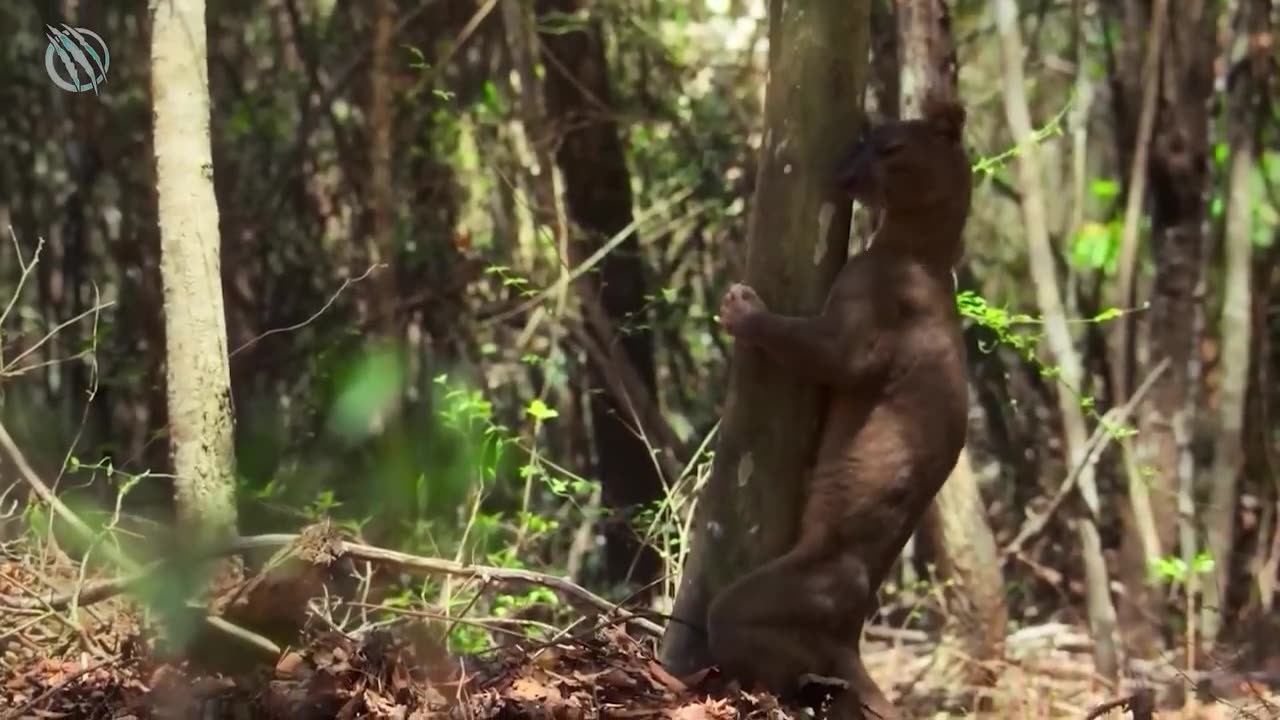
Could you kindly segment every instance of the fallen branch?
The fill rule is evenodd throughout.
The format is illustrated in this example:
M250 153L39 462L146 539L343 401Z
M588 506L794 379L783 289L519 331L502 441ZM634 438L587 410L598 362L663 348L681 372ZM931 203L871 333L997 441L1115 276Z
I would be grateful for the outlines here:
M655 636L661 636L663 630L661 626L621 607L562 577L528 570L465 564L448 560L429 558L334 538L339 553L349 557L427 573L469 577L508 583L528 583L553 590L570 600L606 614L615 613L628 624ZM166 562L162 560L150 564L138 572L116 578L93 583L81 589L77 601L82 606L102 601L120 594L158 570ZM269 534L243 537L203 554L210 557L238 554L253 550L279 549L294 544L301 536L297 534ZM64 607L76 597L73 592L35 600L54 608ZM11 607L22 607L29 603L15 603L13 598L5 601Z

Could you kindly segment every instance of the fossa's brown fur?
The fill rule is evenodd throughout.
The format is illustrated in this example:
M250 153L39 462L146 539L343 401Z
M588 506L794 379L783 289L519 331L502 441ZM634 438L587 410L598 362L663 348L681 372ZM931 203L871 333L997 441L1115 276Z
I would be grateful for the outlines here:
M875 592L956 462L966 439L968 401L960 317L956 309L952 269L963 253L962 232L969 213L972 174L961 140L966 112L956 104L934 102L927 107L923 119L885 123L866 134L840 175L841 188L880 214L880 225L869 248L851 259L840 272L819 316L793 318L769 312L752 288L737 283L726 292L720 311L725 328L739 341L759 347L783 367L827 388L828 403L813 475L797 541L790 551L731 584L711 602L707 627L712 654L723 672L746 683L789 694L809 679L847 683L849 691L836 693L831 718L900 717L865 669L858 650L862 626L876 606Z

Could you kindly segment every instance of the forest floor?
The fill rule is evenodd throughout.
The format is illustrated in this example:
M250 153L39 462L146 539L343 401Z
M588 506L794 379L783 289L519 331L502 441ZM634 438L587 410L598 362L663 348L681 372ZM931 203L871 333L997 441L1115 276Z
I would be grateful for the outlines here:
M786 719L814 717L807 708L781 704L774 697L728 690L711 672L683 680L672 676L655 661L652 631L630 629L623 619L601 613L551 642L507 641L485 653L451 658L421 630L433 623L422 615L352 633L329 620L303 622L300 646L281 649L273 659L239 665L250 670L219 672L161 658L141 624L139 608L128 596L96 592L75 566L20 553L8 545L0 558L0 718L358 718L414 719L437 718L669 718L676 720ZM1010 635L995 686L974 693L947 687L936 667L946 652L921 631L869 627L864 652L871 672L910 717L1076 718L1152 717L1138 708L1132 714L1124 701L1154 690L1160 718L1280 718L1280 695L1239 675L1200 686L1234 698L1202 703L1189 677L1170 666L1163 674L1150 669L1114 690L1094 674L1088 634L1066 624L1022 628ZM79 598L67 603L67 587L80 587ZM980 696L985 709L973 710Z

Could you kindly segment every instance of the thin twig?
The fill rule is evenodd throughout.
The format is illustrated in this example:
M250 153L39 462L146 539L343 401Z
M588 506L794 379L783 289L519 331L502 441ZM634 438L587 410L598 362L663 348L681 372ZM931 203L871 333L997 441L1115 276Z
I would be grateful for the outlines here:
M298 323L284 327L270 329L248 340L230 352L227 357L232 357L261 340L271 335L295 331L304 327L315 321L331 307L338 298L349 286L362 281L377 269L390 267L385 264L373 264L365 272L358 277L345 279L324 305L309 317Z
M78 322L86 317L95 316L103 310L114 306L116 301L106 301L87 309L71 318L55 326L39 340L10 361L0 370L0 374L12 376L27 372L28 368L16 368L18 363L44 345L63 329Z
M0 444L18 469L19 473L41 500L46 504L88 543L93 543L97 534L60 500L38 476L32 468L2 423L0 421ZM112 561L127 571L136 569L137 565L109 544L105 544L106 551Z
M39 261L40 252L44 244L44 238L38 238L36 248L29 263L23 260L21 246L11 225L8 229L15 249L21 273L16 286L10 299L0 316L0 327L2 327L19 298L29 275Z
M589 257L577 266L569 273L561 275L553 285L540 291L515 307L504 310L481 320L481 324L499 323L516 316L521 315L539 305L545 300L561 290L561 285L574 282L591 270L619 245L634 233L645 223L670 207L682 201L693 193L693 188L685 188L636 214L632 221L607 241ZM706 206L698 206L690 215L706 211Z
M1015 538L1002 552L1002 562L1019 553L1027 542L1045 529L1054 513L1074 488L1078 478L1087 467L1093 464L1112 438L1108 425L1126 422L1155 381L1168 367L1170 361L1166 357L1151 371L1143 382L1123 405L1108 412L1095 428L1085 447L1085 452L1056 492L1045 511L1029 518Z

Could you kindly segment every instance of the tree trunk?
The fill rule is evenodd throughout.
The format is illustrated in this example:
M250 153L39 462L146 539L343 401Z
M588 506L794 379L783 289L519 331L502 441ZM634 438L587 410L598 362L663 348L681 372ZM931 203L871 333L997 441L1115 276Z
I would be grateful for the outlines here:
M1017 162L1023 217L1026 229L1028 260L1039 308L1042 313L1048 350L1045 354L1048 363L1055 364L1062 384L1056 391L1063 427L1068 473L1078 466L1077 488L1085 507L1078 529L1086 572L1088 614L1094 637L1094 656L1098 674L1114 680L1119 670L1113 636L1115 613L1108 587L1106 570L1097 524L1100 513L1099 497L1092 464L1086 458L1087 429L1083 412L1074 395L1083 389L1084 372L1067 324L1059 289L1046 215L1042 168L1024 88L1022 41L1015 0L995 0L995 12L1004 65L1004 99L1010 130L1020 147Z
M1113 71L1112 104L1116 119L1119 156L1127 162L1126 204L1119 252L1115 306L1126 310L1138 307L1136 275L1140 221L1146 204L1152 139L1157 108L1160 66L1166 40L1164 29L1168 20L1169 0L1154 0L1146 18L1136 2L1125 3L1123 10L1124 41L1123 56ZM1120 511L1128 539L1119 550L1119 566L1130 593L1121 608L1121 622L1127 651L1137 657L1150 658L1156 650L1157 630L1154 620L1162 614L1158 589L1150 581L1149 565L1165 555L1156 519L1157 507L1152 498L1153 489L1140 469L1133 437L1120 439L1129 503ZM1136 316L1127 314L1116 321L1111 362L1113 405L1118 406L1128 401L1134 385ZM1147 33L1145 53L1140 52L1143 32ZM1140 105L1132 109L1127 101L1139 97Z
M966 449L925 515L921 535L928 540L940 579L946 582L945 600L947 615L943 645L958 652L961 662L942 664L947 686L985 684L994 680L981 664L1002 658L1007 621L1002 574L994 538ZM957 64L949 12L944 0L907 0L897 3L901 100L900 117L920 117L923 99L931 94L953 97L957 94Z
M388 265L394 256L393 238L395 223L392 146L394 134L394 111L392 59L395 6L394 0L374 0L370 9L373 16L373 35L369 82L367 143L369 152L368 181L368 228L364 260L370 264L385 264L370 277L369 297L362 302L363 320L385 339L394 339L398 336L395 308L397 298L395 268ZM360 275L366 268L350 268L353 277Z
M1276 458L1273 414L1271 409L1278 397L1275 378L1280 376L1280 352L1275 352L1268 321L1270 314L1267 309L1280 297L1273 298L1272 288L1276 285L1277 269L1280 265L1280 228L1272 232L1271 247L1255 259L1253 271L1251 374L1247 403L1245 475L1251 480L1251 489L1263 502L1263 521L1260 525L1252 560L1247 567L1257 593L1250 596L1261 615L1273 613L1277 585L1280 580L1280 463Z
M157 0L152 3L152 88L154 107L154 131L166 343L168 415L179 527L192 545L225 540L236 534L235 466L229 368L220 269L219 217L213 188L206 46L205 5L201 0Z
M769 73L765 104L765 128L747 243L747 281L773 311L794 314L817 313L847 253L851 207L831 183L840 149L851 146L863 122L861 107L867 73L869 1L770 0ZM679 620L668 624L662 647L662 662L679 674L708 664L705 636L689 626L704 627L707 604L717 591L746 571L784 552L794 539L799 510L816 446L819 417L819 393L816 387L781 372L758 351L735 344L727 399L710 478L698 501L689 556L672 614Z
M1220 393L1214 458L1210 476L1210 502L1204 516L1209 550L1215 561L1215 571L1205 585L1202 612L1202 636L1207 650L1216 642L1227 609L1233 556L1238 483L1244 455L1245 392L1248 384L1251 351L1252 269L1252 177L1256 156L1254 140L1262 113L1260 105L1269 60L1262 39L1269 25L1270 0L1242 0L1240 8L1244 37L1250 51L1232 88L1227 118L1230 150L1229 193L1225 227L1225 270L1222 277L1223 297L1220 326L1221 348Z
M570 245L570 259L578 265L609 239L626 228L633 220L630 180L614 111L600 21L591 18L585 26L568 32L547 32L541 36L546 70L544 85L548 114L562 134L556 158L564 181L566 215L579 234ZM663 495L662 479L648 445L634 428L640 424L631 406L608 390L607 369L592 363L590 409L603 502L610 512L605 522L607 580L612 583L633 582L648 585L660 574L661 558L653 548L640 543L632 522L634 513ZM594 339L605 349L618 344L626 361L634 368L646 393L656 402L654 339L645 318L647 289L646 264L634 231L601 261L599 271L581 279L578 290L586 304L599 302L608 323L589 322ZM587 5L583 0L539 0L537 13L585 14Z
M1189 453L1197 376L1200 301L1196 292L1201 283L1209 172L1209 99L1212 94L1215 34L1214 4L1203 0L1170 4L1171 16L1166 28L1166 48L1159 71L1160 91L1150 161L1152 200L1152 245L1155 267L1147 320L1147 368L1167 359L1170 368L1155 383L1139 414L1135 450L1136 462L1150 485L1154 522L1161 549L1167 554L1181 548L1182 559L1190 561L1195 553L1194 508L1189 499L1194 469Z

